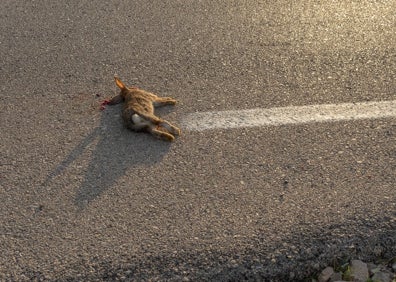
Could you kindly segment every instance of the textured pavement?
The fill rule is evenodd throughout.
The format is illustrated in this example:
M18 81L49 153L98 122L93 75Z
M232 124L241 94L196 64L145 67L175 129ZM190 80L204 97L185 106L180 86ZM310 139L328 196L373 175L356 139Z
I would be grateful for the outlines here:
M0 280L110 280L211 280L220 281L250 279L298 280L311 275L330 263L356 258L368 260L394 257L396 253L396 118L299 125L271 126L191 132L187 130L172 145L156 140L149 135L132 133L122 126L119 105L99 111L100 101L116 93L113 77L116 73L125 83L180 100L179 105L159 110L159 115L178 125L186 115L194 112L396 100L396 1L298 1L196 1L4 1L0 1L0 133Z

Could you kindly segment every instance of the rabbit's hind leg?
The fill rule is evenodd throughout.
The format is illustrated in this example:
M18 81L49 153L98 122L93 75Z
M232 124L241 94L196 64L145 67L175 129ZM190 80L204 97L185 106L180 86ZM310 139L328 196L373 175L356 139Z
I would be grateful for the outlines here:
M170 132L175 135L179 135L181 134L181 130L177 127L168 122L169 121L163 120L160 125Z
M180 129L166 121L160 118L159 118L152 114L142 113L143 112L139 113L139 116L144 118L148 120L151 124L150 129L153 133L153 134L157 134L161 135L161 133L157 133L156 131L165 132L165 133L171 135L173 139L175 137L171 134L178 135L181 133ZM160 129L163 128L162 130Z
M150 127L149 132L156 137L163 140L170 141L170 142L174 141L175 137L171 134L165 130L165 129L158 126L154 127Z

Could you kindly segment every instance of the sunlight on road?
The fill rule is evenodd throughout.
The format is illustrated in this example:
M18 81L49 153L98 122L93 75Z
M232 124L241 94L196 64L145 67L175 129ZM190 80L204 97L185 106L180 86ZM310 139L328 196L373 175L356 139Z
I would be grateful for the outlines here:
M283 18L279 17L275 25L267 21L269 14L258 8L252 16L252 21L261 25L269 25L266 27L278 32L277 36L279 41L289 41L301 48L306 49L321 49L325 48L348 49L363 49L372 47L385 48L388 46L395 46L396 42L396 37L394 33L396 1L357 1L352 3L349 1L325 1L320 3L303 3L297 2L284 6L280 14L284 16Z

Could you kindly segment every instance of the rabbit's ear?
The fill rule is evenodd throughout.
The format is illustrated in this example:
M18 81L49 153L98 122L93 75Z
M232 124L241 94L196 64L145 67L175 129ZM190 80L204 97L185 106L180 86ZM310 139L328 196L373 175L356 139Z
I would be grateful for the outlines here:
M127 88L121 80L117 77L115 77L115 81L117 86L122 90Z

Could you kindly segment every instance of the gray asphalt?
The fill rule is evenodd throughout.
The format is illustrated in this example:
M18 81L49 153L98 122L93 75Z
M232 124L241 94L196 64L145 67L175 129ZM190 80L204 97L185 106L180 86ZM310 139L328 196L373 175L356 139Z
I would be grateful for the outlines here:
M184 116L193 112L352 102L396 100L396 1L228 1L14 1L2 0L0 4L0 85L1 89L0 220L0 280L98 281L131 280L237 281L244 280L297 280L312 276L325 265L342 263L351 258L374 260L396 257L396 118L387 119L195 132L185 131L172 145L156 140L149 135L130 132L122 126L119 105L99 111L100 101L117 93L113 78L116 73L124 82L180 101L179 105L159 110L159 115L179 125Z

